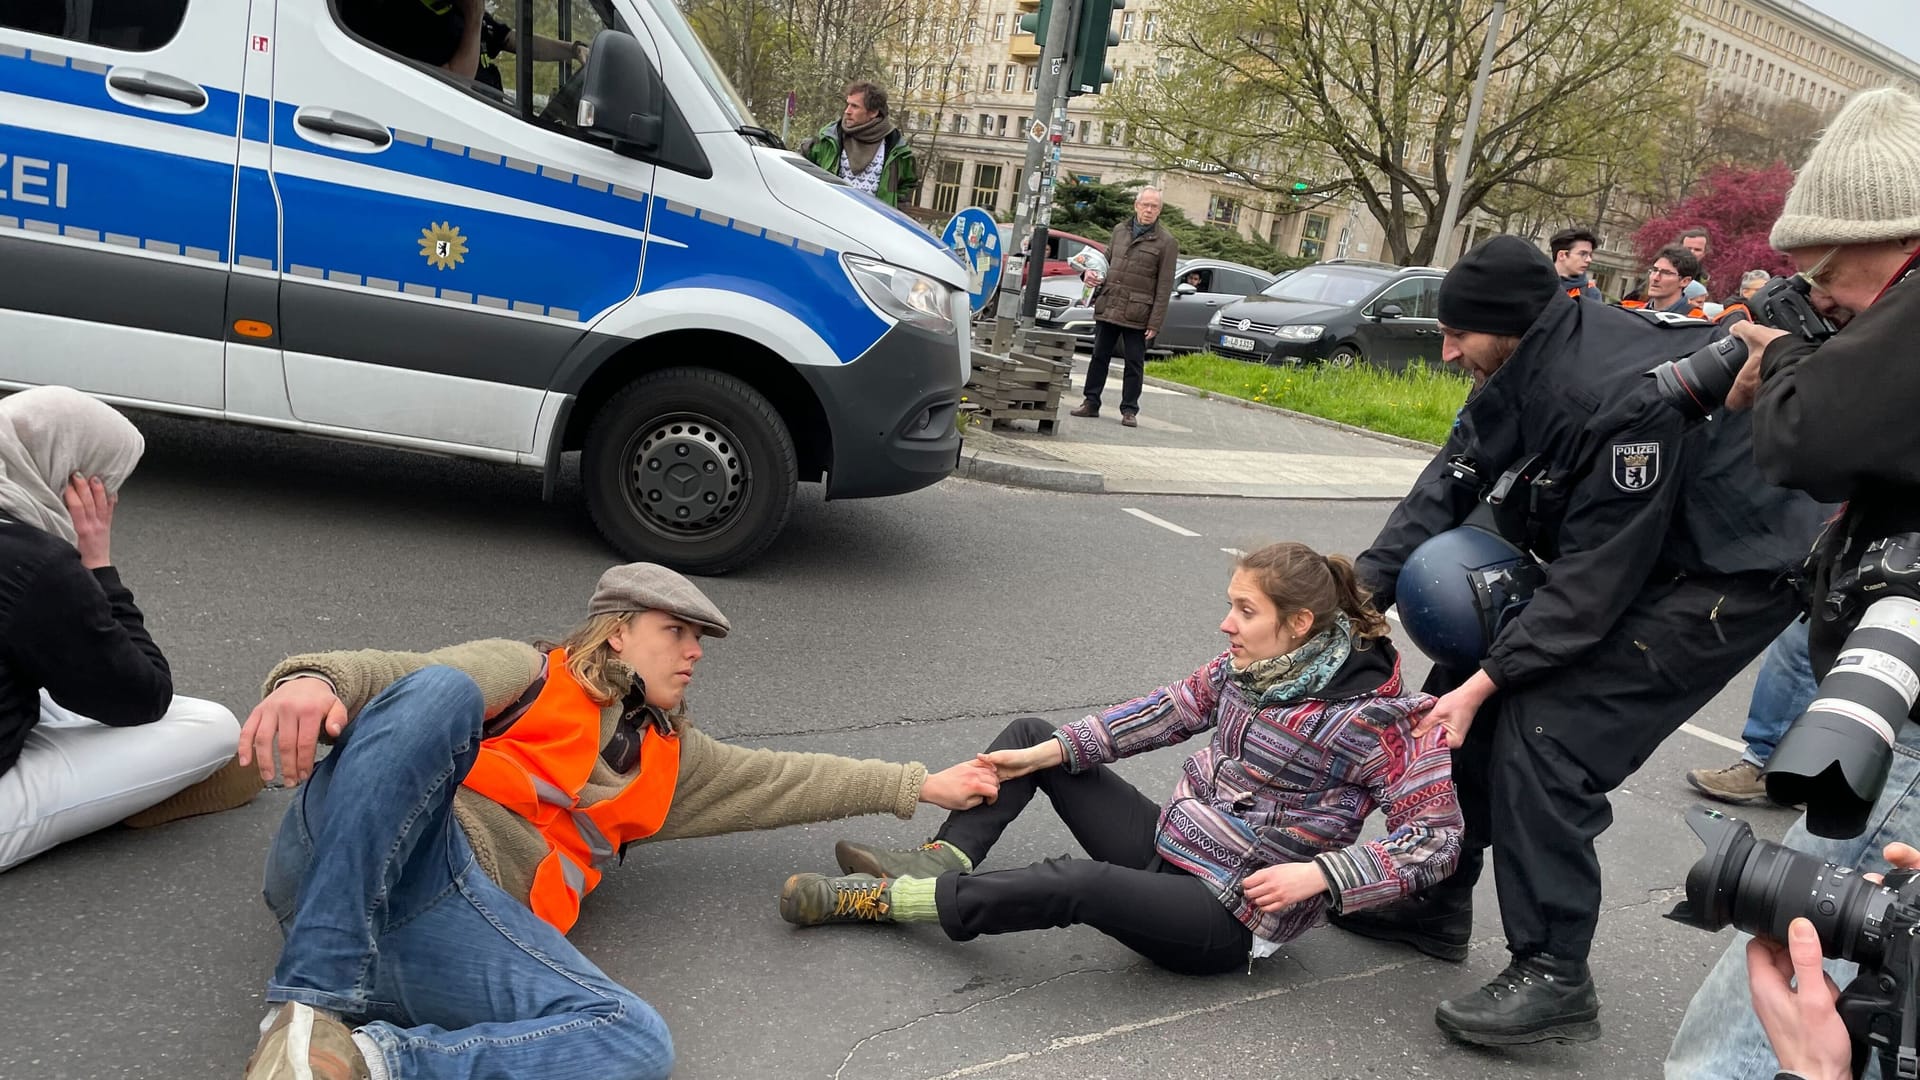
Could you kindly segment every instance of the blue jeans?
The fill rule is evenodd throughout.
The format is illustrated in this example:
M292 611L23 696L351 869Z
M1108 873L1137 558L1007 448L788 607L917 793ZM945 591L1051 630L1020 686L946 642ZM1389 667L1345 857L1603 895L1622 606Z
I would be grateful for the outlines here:
M1737 933L1688 1006L1665 1065L1666 1080L1743 1080L1772 1076L1779 1066L1751 1004L1745 955L1749 934ZM1815 837L1806 830L1804 816L1791 827L1783 841L1787 847L1833 863L1881 873L1890 868L1881 857L1884 846L1895 841L1914 843L1920 839L1920 724L1902 724L1888 780L1872 811L1866 831L1861 836L1839 841ZM1857 970L1853 964L1828 959L1825 969L1844 990ZM1877 1064L1868 1065L1868 1080L1878 1075Z
M1811 704L1817 689L1810 658L1808 641L1809 623L1797 619L1786 628L1768 649L1752 695L1743 735L1746 746L1743 758L1764 767L1788 728Z
M652 1080L669 1076L674 1058L664 1022L650 1006L600 972L556 930L495 884L477 864L467 837L452 815L453 796L477 756L483 721L482 694L469 676L447 667L427 668L395 682L366 706L296 796L267 860L264 895L285 933L285 945L265 996L269 1003L300 1001L361 1023L355 1035L364 1052L376 1046L389 1076L443 1080L596 1076Z

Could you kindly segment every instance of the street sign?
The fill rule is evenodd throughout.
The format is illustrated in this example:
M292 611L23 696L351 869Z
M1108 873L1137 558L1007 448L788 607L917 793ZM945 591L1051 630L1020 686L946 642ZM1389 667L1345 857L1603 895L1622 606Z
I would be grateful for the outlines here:
M1049 138L1049 131L1047 125L1042 121L1035 119L1029 127L1029 136L1035 143L1043 143Z
M997 288L1002 272L1004 259L999 228L989 212L976 206L960 210L943 230L942 241L967 271L971 309L976 313L982 311Z

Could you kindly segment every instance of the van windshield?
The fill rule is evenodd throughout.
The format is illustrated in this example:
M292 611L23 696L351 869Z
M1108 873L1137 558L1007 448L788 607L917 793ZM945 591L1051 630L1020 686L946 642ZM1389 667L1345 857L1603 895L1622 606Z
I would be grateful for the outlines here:
M674 40L735 126L759 126L748 105L715 61L703 42L686 21L679 0L648 0L663 26Z

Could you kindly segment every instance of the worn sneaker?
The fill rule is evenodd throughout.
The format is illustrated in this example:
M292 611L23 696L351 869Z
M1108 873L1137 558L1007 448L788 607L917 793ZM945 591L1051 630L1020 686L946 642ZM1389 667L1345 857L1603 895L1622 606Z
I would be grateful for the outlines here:
M969 873L970 865L956 848L944 841L933 841L914 849L889 849L871 848L844 839L836 844L835 853L838 865L844 874L889 878L912 877L936 878L948 872Z
M1765 804L1769 801L1761 774L1763 768L1743 758L1732 765L1721 769L1693 769L1685 776L1690 786L1712 799L1735 805Z
M813 873L802 873L791 876L784 885L780 898L780 914L785 921L798 926L814 926L832 923L865 922L892 922L891 883L888 879L861 874L832 878Z
M368 1080L370 1072L346 1024L331 1016L302 1003L287 1003L280 1006L249 1059L244 1074L245 1080Z

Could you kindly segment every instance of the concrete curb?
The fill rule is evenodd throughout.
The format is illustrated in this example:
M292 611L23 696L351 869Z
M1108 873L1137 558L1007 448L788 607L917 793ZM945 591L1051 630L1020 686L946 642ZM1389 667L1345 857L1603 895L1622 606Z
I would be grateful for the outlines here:
M1200 397L1251 410L1270 412L1300 421L1357 435L1377 439L1409 448L1432 452L1441 449L1438 445L1347 424L1312 415L1235 397L1206 391L1189 385L1151 376L1144 376L1144 383L1163 389L1180 392L1189 396Z
M1077 493L1105 494L1106 490L1104 476L1100 471L1066 463L1043 463L1029 459L1017 459L964 445L958 467L953 475L969 479L1014 487Z

